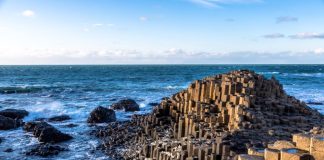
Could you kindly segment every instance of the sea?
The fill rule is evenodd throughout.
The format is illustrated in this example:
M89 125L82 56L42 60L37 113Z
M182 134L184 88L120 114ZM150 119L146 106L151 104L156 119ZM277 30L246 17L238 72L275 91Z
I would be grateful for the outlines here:
M95 148L100 144L100 140L89 134L94 128L94 126L89 126L86 122L90 112L97 106L102 106L107 107L121 99L130 98L135 100L140 105L140 112L128 113L121 111L116 112L118 122L121 121L129 120L132 114L143 114L151 112L152 106L148 103L156 103L160 102L161 98L169 96L186 88L192 82L197 79L201 79L205 77L240 69L250 69L269 78L273 76L283 84L285 90L288 94L308 103L313 103L308 105L324 114L324 70L324 65L58 65L54 66L48 65L36 65L34 66L0 66L0 110L11 108L12 109L23 109L28 111L29 115L23 119L25 122L32 121L38 118L47 118L64 114L68 115L73 119L62 122L50 123L62 132L72 135L75 139L59 144L68 148L68 151L61 152L56 156L45 158L29 156L25 156L25 152L32 146L39 143L36 138L33 137L31 133L27 133L20 128L6 131L0 131L0 137L2 141L0 144L0 159L18 160L25 159L62 159L66 160L83 159L110 159ZM72 129L66 126L70 124L78 125ZM13 152L3 152L9 148L13 149Z

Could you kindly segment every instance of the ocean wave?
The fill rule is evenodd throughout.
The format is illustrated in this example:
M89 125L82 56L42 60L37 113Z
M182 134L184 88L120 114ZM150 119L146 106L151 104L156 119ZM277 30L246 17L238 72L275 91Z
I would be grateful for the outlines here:
M42 87L0 87L0 94L15 94L26 93L30 93L37 92L43 89Z
M286 75L300 76L305 77L315 77L319 78L324 77L324 73L296 73L290 74L286 73Z
M186 86L181 86L173 85L175 86L170 85L163 88L170 90L171 89L183 89L188 87Z
M282 74L279 72L257 72L260 74Z

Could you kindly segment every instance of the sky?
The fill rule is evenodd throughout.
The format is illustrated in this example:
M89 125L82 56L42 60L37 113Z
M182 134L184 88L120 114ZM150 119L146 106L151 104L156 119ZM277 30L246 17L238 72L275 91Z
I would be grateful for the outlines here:
M0 0L0 64L302 64L307 63L324 64L324 0Z

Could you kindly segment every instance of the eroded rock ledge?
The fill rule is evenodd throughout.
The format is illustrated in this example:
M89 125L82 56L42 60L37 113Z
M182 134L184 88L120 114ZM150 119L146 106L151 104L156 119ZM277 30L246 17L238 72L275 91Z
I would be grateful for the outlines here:
M103 139L102 149L109 155L115 159L143 159L147 158L167 160L170 159L204 159L208 160L221 159L239 159L246 158L243 156L239 157L238 155L248 153L248 149L255 148L262 150L278 140L292 141L292 134L304 133L315 127L323 127L324 123L324 117L318 112L310 108L304 103L285 93L282 86L275 78L267 79L260 75L248 70L240 70L218 75L195 81L187 89L175 94L168 99L166 98L158 105L153 110L151 114L139 116L139 115L134 116L130 122L115 122L110 124L106 127L97 131L96 135ZM245 156L249 158L250 155Z

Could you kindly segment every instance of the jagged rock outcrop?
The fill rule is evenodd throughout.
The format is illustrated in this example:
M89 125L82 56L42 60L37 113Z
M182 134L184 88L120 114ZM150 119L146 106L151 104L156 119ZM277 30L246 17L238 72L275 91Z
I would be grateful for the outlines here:
M16 128L22 125L23 124L22 120L16 119L14 119L0 115L0 130L7 130Z
M248 148L248 154L243 154L239 155L239 160L249 160L253 158L263 159L268 160L324 160L324 128L314 127L310 132L298 133L293 135L292 141L285 141L279 140L272 144L268 144L268 145L265 149L261 148Z
M31 156L38 156L45 157L60 154L58 153L62 151L66 151L69 150L65 148L57 145L47 144L39 144L32 146L29 150L25 152L26 155Z
M59 122L69 120L71 119L71 117L67 115L61 115L57 116L54 116L49 118L48 121L51 122Z
M116 103L112 104L110 108L114 110L125 110L125 112L131 112L138 111L140 110L139 106L134 100L130 99L123 99L125 100L121 100Z
M23 118L29 114L26 110L10 109L6 109L1 111L0 110L0 115L14 119L21 119Z
M154 108L151 114L134 116L131 121L114 124L110 124L105 128L98 131L97 136L103 138L103 147L109 155L116 159L120 158L129 159L143 159L147 158L167 160L168 159L204 159L209 160L220 159L224 160L237 159L239 154L247 154L249 148L264 148L278 140L292 140L292 134L302 133L309 130L316 126L324 126L324 117L318 112L310 108L304 103L285 93L282 86L275 78L267 79L263 76L247 70L240 70L205 78L206 79L194 81L187 89L175 94L170 98L164 98L160 104ZM117 136L114 134L129 134L123 137ZM249 158L250 155L244 155Z
M107 123L116 121L116 116L114 110L106 108L100 106L96 108L90 113L90 117L87 120L88 123Z
M32 132L34 136L38 138L39 142L50 143L54 143L66 141L72 139L72 136L69 135L61 132L51 125L45 122L36 121L34 122L27 122L22 128L28 132Z

